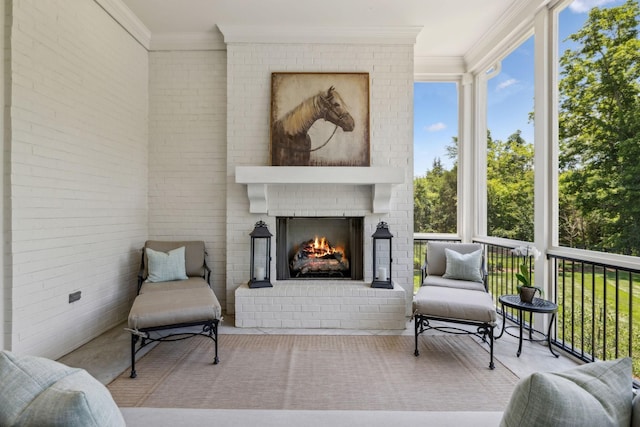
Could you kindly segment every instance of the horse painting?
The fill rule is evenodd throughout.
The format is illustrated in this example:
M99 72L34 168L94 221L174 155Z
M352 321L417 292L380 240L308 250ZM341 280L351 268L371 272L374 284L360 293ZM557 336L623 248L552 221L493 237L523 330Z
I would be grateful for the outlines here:
M322 91L317 94L306 99L272 124L271 137L272 144L271 148L272 166L309 166L312 152L325 147L329 142L339 127L345 132L353 131L355 124L353 117L346 108L343 99L332 85L327 91ZM308 132L312 125L319 119L323 119L335 125L333 132L326 141L317 141L312 148L312 142Z

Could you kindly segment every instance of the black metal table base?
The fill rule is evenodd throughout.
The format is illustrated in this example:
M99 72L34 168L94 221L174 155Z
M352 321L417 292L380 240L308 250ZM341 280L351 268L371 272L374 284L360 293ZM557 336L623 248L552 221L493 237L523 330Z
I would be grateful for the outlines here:
M553 349L551 341L551 331L555 321L556 313L555 311L535 311L536 312L551 314L551 318L549 324L546 334L534 329L532 321L533 313L534 311L527 307L521 307L517 305L509 304L507 306L518 311L518 326L506 326L505 304L501 297L500 301L503 320L502 327L499 335L494 338L499 339L505 332L510 335L519 338L519 343L517 353L517 357L520 357L522 350L522 344L524 340L535 342L541 342L546 341L550 352L554 357L558 358L560 356ZM529 326L524 326L524 313L525 311L529 313ZM519 333L517 336L507 331L508 328L518 327ZM523 336L524 330L527 330L529 334L528 338ZM544 338L534 338L535 333L542 335Z

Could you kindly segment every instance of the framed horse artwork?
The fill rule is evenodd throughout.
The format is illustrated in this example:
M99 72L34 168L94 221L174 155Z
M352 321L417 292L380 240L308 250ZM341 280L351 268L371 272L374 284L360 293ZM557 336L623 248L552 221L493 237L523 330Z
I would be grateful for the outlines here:
M272 73L271 97L270 146L272 166L370 166L369 120L369 73Z

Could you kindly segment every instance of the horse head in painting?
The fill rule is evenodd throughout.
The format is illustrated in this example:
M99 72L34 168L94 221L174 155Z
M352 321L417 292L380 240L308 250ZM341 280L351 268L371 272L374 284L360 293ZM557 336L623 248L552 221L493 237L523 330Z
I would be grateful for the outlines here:
M354 119L346 108L344 101L332 85L326 92L322 91L315 95L306 99L287 113L280 119L274 121L272 128L272 145L271 149L272 165L286 165L309 166L311 152L323 147L331 138L319 147L312 149L308 130L318 119L323 119L348 132L353 131L355 124Z

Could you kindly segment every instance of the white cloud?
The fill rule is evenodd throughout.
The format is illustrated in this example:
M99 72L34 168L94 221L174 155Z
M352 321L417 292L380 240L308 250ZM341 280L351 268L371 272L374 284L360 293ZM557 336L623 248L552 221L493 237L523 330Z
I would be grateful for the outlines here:
M439 122L431 125L426 128L428 132L435 132L440 131L446 129L446 125L444 123L440 122Z
M594 7L600 7L610 3L612 3L616 0L574 0L569 7L572 12L577 13L585 13L590 11Z
M502 82L497 85L497 90L502 90L519 82L516 79L512 78Z

